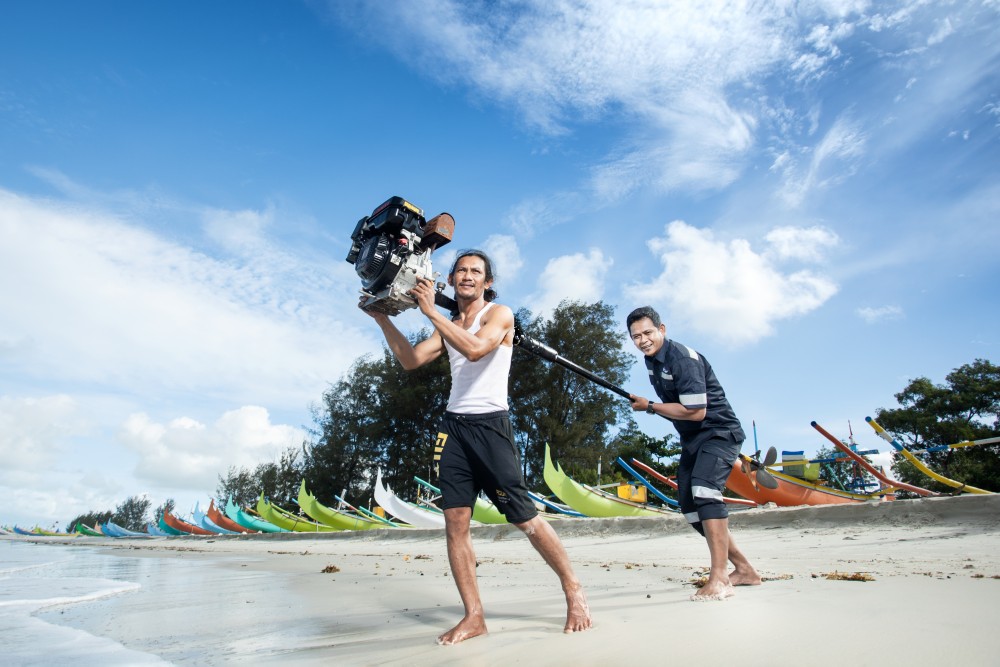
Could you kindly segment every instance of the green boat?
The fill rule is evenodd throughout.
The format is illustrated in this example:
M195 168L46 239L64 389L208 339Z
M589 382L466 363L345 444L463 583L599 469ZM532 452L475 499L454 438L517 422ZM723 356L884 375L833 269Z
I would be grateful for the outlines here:
M225 510L225 515L232 520L250 530L267 533L290 532L258 517L252 515L240 508L233 502L231 498L228 498Z
M74 532L86 536L103 537L103 534L92 529L88 527L81 522L77 524L74 528Z
M337 532L343 529L322 524L297 516L266 501L262 492L258 501L256 508L261 517L270 523L291 532Z
M544 477L546 483L554 494L560 498L562 502L585 516L602 518L635 516L652 517L661 517L672 513L622 499L597 489L578 483L565 474L561 467L553 463L548 445L546 443Z
M298 499L298 504L306 514L318 523L341 530L366 530L381 528L394 527L391 522L384 523L344 512L323 505L311 494L306 491L305 479L301 484Z

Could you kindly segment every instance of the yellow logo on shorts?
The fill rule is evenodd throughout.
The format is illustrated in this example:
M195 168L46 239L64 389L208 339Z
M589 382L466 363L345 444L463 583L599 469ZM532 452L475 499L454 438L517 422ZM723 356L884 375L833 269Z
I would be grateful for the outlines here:
M435 462L440 461L442 451L446 443L449 434L439 432L435 444L434 451L434 455L433 459Z

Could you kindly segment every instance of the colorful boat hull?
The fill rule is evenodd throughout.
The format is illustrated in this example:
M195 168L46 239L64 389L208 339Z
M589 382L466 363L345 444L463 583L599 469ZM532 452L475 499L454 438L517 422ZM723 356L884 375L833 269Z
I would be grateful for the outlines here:
M624 517L628 516L655 517L662 517L673 513L645 506L615 497L588 486L578 483L565 474L561 467L553 463L548 445L546 444L544 478L551 491L565 504L584 515L590 517Z

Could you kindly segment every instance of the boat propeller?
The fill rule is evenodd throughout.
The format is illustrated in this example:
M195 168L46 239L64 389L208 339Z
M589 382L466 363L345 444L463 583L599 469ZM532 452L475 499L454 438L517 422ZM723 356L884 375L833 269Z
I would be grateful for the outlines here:
M755 452L752 456L741 456L742 460L742 469L744 473L749 475L750 471L754 471L754 478L757 484L762 487L773 490L778 488L778 482L766 468L777 461L777 453L776 448L772 446L767 450L763 462L759 462L760 451Z

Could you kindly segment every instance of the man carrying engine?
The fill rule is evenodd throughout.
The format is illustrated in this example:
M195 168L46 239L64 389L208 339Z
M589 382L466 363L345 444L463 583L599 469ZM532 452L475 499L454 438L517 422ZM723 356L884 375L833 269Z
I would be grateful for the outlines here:
M655 403L641 396L630 395L633 409L669 419L679 433L682 450L677 476L680 509L691 526L708 540L712 568L707 583L692 596L692 600L720 600L732 595L734 585L760 585L761 578L743 553L737 547L728 528L728 511L723 500L724 485L746 437L711 366L705 358L695 351L666 337L666 328L653 308L646 306L634 310L628 315L626 323L632 341L644 355L651 382L661 402ZM734 570L727 574L727 560L733 564Z
M476 560L470 533L471 510L480 491L484 491L510 523L518 527L559 577L567 602L566 634L592 627L589 609L581 583L572 570L567 553L552 527L540 517L525 487L508 413L508 382L513 348L514 318L510 307L494 303L493 266L488 256L479 249L460 252L447 278L454 290L459 314L451 320L436 309L434 282L421 279L409 293L435 329L429 337L413 346L385 314L368 311L379 325L390 349L406 370L416 369L447 353L452 373L451 393L434 452L438 461L449 562L466 613L457 625L437 638L439 644L455 644L487 632L476 576Z

